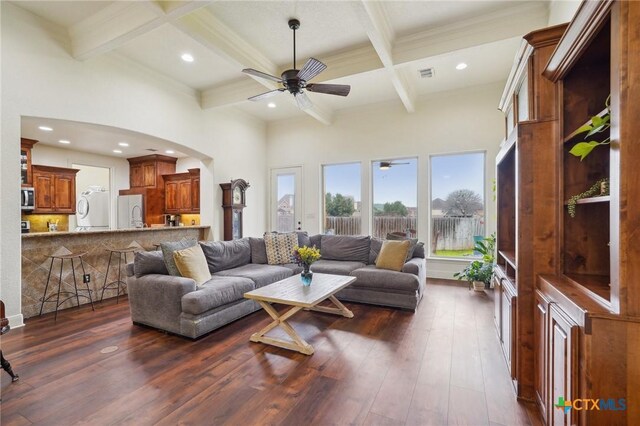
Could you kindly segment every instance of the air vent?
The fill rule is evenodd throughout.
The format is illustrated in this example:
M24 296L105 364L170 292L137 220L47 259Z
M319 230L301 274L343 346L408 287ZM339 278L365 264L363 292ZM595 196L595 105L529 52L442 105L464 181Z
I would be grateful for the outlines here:
M156 152L158 151L157 149L149 148L145 150L152 152Z
M430 78L434 76L435 72L434 68L425 68L427 69L422 69L418 71L420 75L421 78Z

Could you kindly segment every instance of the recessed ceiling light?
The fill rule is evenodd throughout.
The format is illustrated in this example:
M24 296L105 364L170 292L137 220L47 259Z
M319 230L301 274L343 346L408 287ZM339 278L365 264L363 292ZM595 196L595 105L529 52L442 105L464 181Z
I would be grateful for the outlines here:
M276 108L276 104L272 102L271 102L267 104L267 107L270 108Z
M130 145L126 142L119 142L118 145L122 147L127 147Z
M168 154L174 154L174 151L172 150L166 150L165 153Z
M122 150L116 149L114 149L113 152L118 154L122 153Z
M467 64L465 63L460 63L456 65L456 69L458 70L462 70L466 68L467 68Z
M189 53L185 53L181 55L181 59L186 62L190 62L189 63L194 61L194 57L190 54Z
M72 143L68 140L59 140L59 143L64 144L69 144Z
M52 131L53 129L51 127L45 126L39 126L38 128L43 131Z

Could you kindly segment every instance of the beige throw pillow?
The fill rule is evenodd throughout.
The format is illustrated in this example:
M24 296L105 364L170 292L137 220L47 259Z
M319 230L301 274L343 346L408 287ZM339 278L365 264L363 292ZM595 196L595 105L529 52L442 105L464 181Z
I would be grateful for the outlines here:
M191 278L195 280L197 285L202 284L212 278L208 266L207 262L200 244L192 247L176 251L172 255L178 270L183 277Z
M402 271L410 246L410 241L406 240L402 241L384 241L381 249L376 261L376 268L392 270L398 272Z
M269 233L264 233L264 238L268 263L270 265L280 265L290 263L292 262L291 258L295 247L298 246L298 235L294 232L292 233L285 233L281 234Z

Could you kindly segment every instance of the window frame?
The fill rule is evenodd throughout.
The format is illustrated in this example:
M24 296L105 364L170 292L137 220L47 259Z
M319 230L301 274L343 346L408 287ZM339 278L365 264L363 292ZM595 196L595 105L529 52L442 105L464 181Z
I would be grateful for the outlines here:
M475 149L477 150L459 151L454 151L450 152L429 154L428 169L428 197L427 201L428 219L427 229L428 227L427 245L425 253L427 260L448 261L452 261L457 262L462 261L475 260L480 258L476 256L464 257L457 257L439 256L435 255L431 252L433 231L432 222L433 177L432 175L433 171L432 162L434 157L439 157L474 154L483 154L483 202L485 215L484 216L484 233L483 237L487 237L488 226L487 222L488 200L487 173L487 149Z
M320 163L320 179L319 183L320 189L320 201L319 205L320 209L319 220L319 234L323 234L327 231L325 229L326 200L325 167L328 166L355 165L355 164L359 165L360 192L361 212L360 234L355 235L363 235L363 229L365 228L364 217L364 198L363 194L365 189L363 186L364 181L363 176L363 161L357 160L353 161L347 161Z

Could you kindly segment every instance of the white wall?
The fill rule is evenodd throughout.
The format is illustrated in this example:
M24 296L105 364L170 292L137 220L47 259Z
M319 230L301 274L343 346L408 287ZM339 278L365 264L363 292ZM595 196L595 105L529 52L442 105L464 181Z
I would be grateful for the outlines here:
M495 174L495 158L500 143L503 138L503 115L497 108L504 82L474 88L436 94L420 100L414 113L408 114L400 102L388 102L341 112L331 126L325 126L305 117L294 121L279 121L268 126L268 165L270 169L302 165L304 195L303 228L314 234L321 230L321 165L325 164L349 162L362 162L362 173L363 233L367 233L371 207L370 180L370 161L401 157L419 157L418 204L419 217L418 234L422 241L428 242L429 232L428 219L429 187L429 155L482 150L486 151L486 176L487 224L488 232L495 230L496 213L491 193L491 182ZM434 277L451 278L452 273L460 269L461 262L448 260L428 260L428 275Z
M552 0L550 4L549 16L548 25L551 26L564 23L571 21L581 2L580 0Z
M0 152L0 199L16 200L16 203L0 203L0 220L2 236L0 248L0 296L6 304L8 317L14 327L22 324L20 301L20 270L14 266L20 264L20 233L18 225L20 218L17 191L20 185L19 150L21 115L70 120L112 126L139 132L164 139L200 152L203 158L215 158L215 167L222 169L214 171L214 160L203 160L201 171L201 224L214 226L214 236L220 236L219 216L221 201L217 184L232 177L248 177L260 190L260 181L266 174L265 161L241 159L256 153L265 155L264 125L240 114L211 112L204 113L199 104L199 98L195 92L152 71L112 54L103 55L84 62L75 61L69 54L67 33L8 2L1 2L1 86L2 122ZM264 226L264 208L258 212L257 208L247 215L254 221L248 228L253 231ZM256 206L265 204L257 197Z

